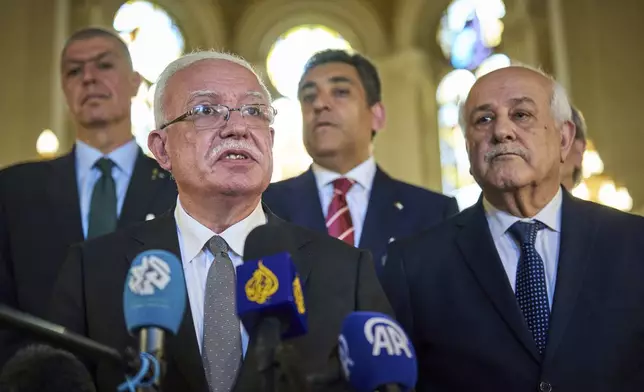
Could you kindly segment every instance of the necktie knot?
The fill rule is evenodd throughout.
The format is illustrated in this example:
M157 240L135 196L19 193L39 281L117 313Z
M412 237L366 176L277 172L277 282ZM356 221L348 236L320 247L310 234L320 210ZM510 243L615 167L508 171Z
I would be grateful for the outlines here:
M346 194L351 188L354 185L355 181L347 178L342 177L333 181L334 191L339 194L342 195L346 195Z
M103 176L111 176L111 173L112 169L115 165L115 164L111 159L107 158L100 158L95 162L94 167L98 168L101 172Z
M507 231L522 245L534 245L536 241L536 236L538 231L544 229L546 226L542 222L536 221L526 222L520 221L516 221Z
M217 255L219 253L227 254L229 250L229 246L227 243L221 236L215 235L208 241L207 245L210 250L213 254L213 255Z

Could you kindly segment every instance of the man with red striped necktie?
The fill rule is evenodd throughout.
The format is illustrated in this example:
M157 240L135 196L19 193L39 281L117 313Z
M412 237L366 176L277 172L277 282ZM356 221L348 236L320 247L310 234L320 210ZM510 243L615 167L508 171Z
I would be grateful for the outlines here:
M387 244L399 238L410 236L442 220L458 211L456 201L452 198L393 179L378 166L373 156L373 138L385 125L385 109L381 99L381 86L376 68L369 60L359 54L350 54L341 50L328 50L316 54L308 61L299 84L299 98L302 110L304 130L304 144L313 161L312 168L300 176L272 184L262 198L272 211L285 220L329 234L355 246L370 250L376 262L377 270L381 268Z

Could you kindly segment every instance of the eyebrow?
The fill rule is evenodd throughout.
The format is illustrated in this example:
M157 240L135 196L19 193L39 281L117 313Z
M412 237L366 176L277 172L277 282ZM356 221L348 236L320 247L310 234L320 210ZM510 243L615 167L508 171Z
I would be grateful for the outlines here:
M335 84L338 83L345 83L354 84L353 80L345 76L333 76L328 79L328 81ZM299 89L300 91L304 90L308 88L313 88L317 87L317 84L313 81L309 81L302 84Z
M198 90L189 94L188 97L187 102L191 102L197 98L206 97L217 99L221 98L221 94L211 90ZM255 98L263 100L266 100L265 94L254 90L250 90L242 95L242 99L249 97Z
M513 98L508 101L513 105L519 105L517 104L527 103L532 105L536 105L536 104L534 100L528 97L521 97L517 98ZM492 110L492 105L490 104L483 104L476 107L471 111L472 115L478 112L484 111L488 111Z
M220 95L214 91L210 90L198 90L190 93L187 98L187 102L191 102L196 99L198 98L207 97L211 98L216 99L220 97Z
M98 61L106 57L112 55L116 55L113 52L108 50L109 51L102 52L90 58L86 59L80 59L68 58L63 61L63 65L69 65L84 64L90 62Z
M262 100L266 100L267 98L264 93L258 91L250 90L245 93L244 98L249 97L257 98Z
M514 105L523 104L521 103L526 103L534 105L536 105L536 103L533 99L523 96L525 97L522 97L510 99L510 102Z

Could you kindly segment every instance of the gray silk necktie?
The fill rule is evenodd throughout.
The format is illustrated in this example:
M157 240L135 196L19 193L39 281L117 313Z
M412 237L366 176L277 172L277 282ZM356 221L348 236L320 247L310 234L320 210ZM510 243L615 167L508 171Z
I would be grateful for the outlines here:
M227 392L231 390L241 364L242 356L242 349L239 320L236 314L235 282L236 278L233 264L228 255L229 246L221 236L213 236L206 245L214 256L214 260L208 271L205 294L202 356L204 368L211 392Z

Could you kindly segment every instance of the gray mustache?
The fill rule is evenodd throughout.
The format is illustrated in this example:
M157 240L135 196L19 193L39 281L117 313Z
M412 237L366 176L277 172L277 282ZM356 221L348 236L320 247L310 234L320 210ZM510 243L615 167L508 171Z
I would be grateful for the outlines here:
M210 155L214 157L219 156L224 150L231 149L235 149L247 151L251 156L251 157L256 159L261 158L263 154L259 150L254 144L245 140L225 139L222 143L214 147L211 151Z
M486 153L484 158L486 162L488 162L497 157L501 155L511 154L519 156L523 158L523 159L527 159L527 153L523 149L519 147L509 146L499 146L494 148Z

